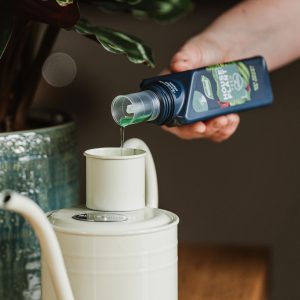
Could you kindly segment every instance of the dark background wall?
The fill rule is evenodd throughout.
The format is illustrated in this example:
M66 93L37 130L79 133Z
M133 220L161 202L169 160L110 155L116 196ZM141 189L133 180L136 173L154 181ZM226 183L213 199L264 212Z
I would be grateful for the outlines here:
M275 97L275 104L270 108L243 113L239 130L231 139L221 144L201 140L191 141L184 141L164 132L155 125L144 124L126 128L126 138L139 137L146 141L153 153L157 168L160 190L160 206L176 213L180 216L180 240L206 243L229 244L264 245L270 247L272 255L272 299L300 299L300 238L299 163L300 143L299 138L300 120L299 116L300 108L299 83L300 65L299 61L271 74ZM139 22L127 16L117 15L108 16L85 10L94 23L114 27L141 37L151 45L155 54L157 66L154 70L131 64L123 57L108 53L95 43L71 32L62 31L52 52L64 52L73 57L77 65L77 77L68 87L54 88L42 80L35 103L38 106L57 108L74 113L77 117L79 129L80 159L82 163L82 177L84 177L84 160L81 154L87 148L119 145L119 129L112 120L110 112L110 104L115 95L137 91L141 79L155 75L168 64L173 53L186 39L200 31L218 15L233 4L233 1L199 1L195 11L175 24L162 26L153 22Z

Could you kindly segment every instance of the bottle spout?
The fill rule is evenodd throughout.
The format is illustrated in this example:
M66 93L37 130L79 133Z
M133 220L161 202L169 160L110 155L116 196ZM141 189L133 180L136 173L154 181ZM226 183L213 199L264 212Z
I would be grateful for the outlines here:
M116 97L113 101L111 107L111 111L113 118L116 123L122 127L125 127L129 125L155 120L158 116L160 111L160 102L156 94L152 91L148 90L145 90L140 92L126 95L121 95Z
M131 104L127 106L126 111L127 114L134 114L136 110L136 106L135 106L132 104Z
M58 300L74 300L74 297L71 288L60 247L54 231L45 214L35 202L28 198L20 194L7 190L0 192L0 208L19 213L31 224L40 242L43 255L47 263Z

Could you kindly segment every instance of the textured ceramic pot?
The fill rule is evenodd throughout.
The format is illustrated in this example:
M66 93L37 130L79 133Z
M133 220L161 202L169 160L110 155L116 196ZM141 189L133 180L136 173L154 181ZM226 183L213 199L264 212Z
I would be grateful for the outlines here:
M43 127L40 129L0 134L0 190L11 189L19 192L35 200L45 212L64 207L69 207L78 204L78 169L77 146L76 127L70 118L61 114L40 112L34 114L32 118L32 124ZM8 212L0 211L0 299L12 300L19 299L26 299L31 300L40 299L40 257L39 244L31 228L21 217Z

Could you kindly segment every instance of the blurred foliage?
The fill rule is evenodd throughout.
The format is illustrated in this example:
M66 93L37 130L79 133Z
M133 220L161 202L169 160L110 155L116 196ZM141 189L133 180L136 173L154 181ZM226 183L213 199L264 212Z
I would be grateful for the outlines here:
M119 12L130 14L139 19L150 19L161 22L168 22L173 21L184 15L192 9L192 0L59 0L0 0L0 131L22 130L26 128L26 116L35 95L41 75L41 69L44 62L51 50L60 29L72 30L99 43L104 49L112 53L125 55L129 61L138 64L144 64L150 67L155 67L150 47L145 44L141 39L116 29L96 26L81 17L79 4L84 4L92 9L99 11L99 17L104 12L115 13ZM48 24L45 29L41 29L40 24ZM112 17L119 17L114 14Z
M0 0L0 57L2 57L14 29L13 20L20 18L24 21L24 25L31 20L40 22L63 28L74 28L76 32L87 36L94 35L96 40L107 50L114 53L121 53L126 55L131 62L138 63L145 63L149 66L153 66L153 60L151 54L150 48L144 44L141 40L130 35L116 30L107 28L105 29L89 25L85 30L82 26L87 26L87 22L83 23L80 19L80 12L77 0L49 0L45 1L29 0ZM150 18L162 22L174 21L192 9L192 0L81 0L80 2L88 4L95 8L105 12L119 12L128 13L139 19ZM137 47L140 49L139 56L137 52ZM89 29L94 32L88 34ZM109 46L110 39L113 45Z
M83 35L85 35L99 42L107 51L118 54L122 54L126 55L131 62L136 63L144 63L150 67L154 67L154 63L152 58L151 49L142 42L141 40L134 36L118 31L107 28L104 28L93 26L85 20L80 20L75 26L75 31Z

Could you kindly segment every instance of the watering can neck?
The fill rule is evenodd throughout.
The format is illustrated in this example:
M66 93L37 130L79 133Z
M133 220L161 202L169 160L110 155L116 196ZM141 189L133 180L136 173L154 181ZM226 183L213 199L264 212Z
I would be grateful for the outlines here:
M125 141L123 148L104 148L92 149L85 151L86 161L86 205L89 209L106 212L134 211L146 208L158 208L158 190L156 170L150 150L146 144L140 139L135 138Z
M151 152L149 148L144 141L141 140L136 138L133 138L128 140L124 143L124 147L127 148L131 148L144 150L146 152L145 165L145 171L146 169L145 178L145 206L152 208L158 208L158 190L157 175L155 166L153 158Z

